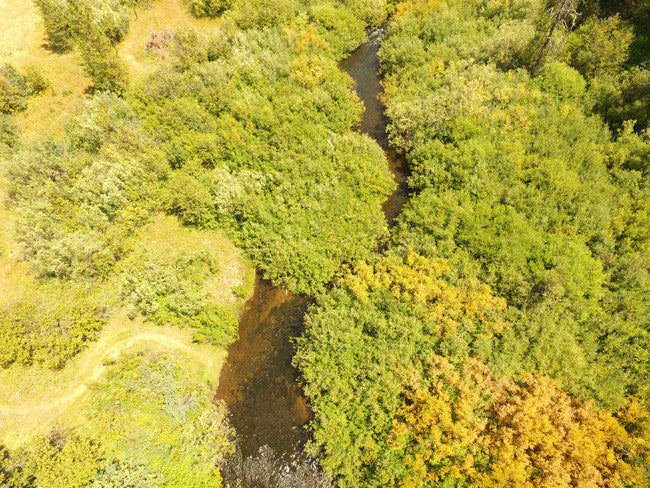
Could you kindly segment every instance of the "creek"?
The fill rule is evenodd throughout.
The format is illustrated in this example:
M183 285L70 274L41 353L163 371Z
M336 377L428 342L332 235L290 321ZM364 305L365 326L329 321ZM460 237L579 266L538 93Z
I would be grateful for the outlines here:
M239 340L229 346L227 361L222 370L215 399L225 401L230 413L230 420L237 433L242 456L255 456L264 445L272 448L276 455L286 460L299 456L308 438L304 425L310 418L309 405L298 382L298 373L291 363L294 351L293 339L301 334L304 328L304 314L310 302L309 298L294 295L261 278L258 273L253 294L246 303L239 324ZM383 208L389 228L407 200L408 194L406 182L407 174L405 160L389 147L386 130L387 122L383 104L379 99L382 89L378 53L384 29L370 31L366 42L340 63L340 67L350 75L355 83L355 89L365 108L362 120L357 130L375 139L384 150L398 187L384 204Z

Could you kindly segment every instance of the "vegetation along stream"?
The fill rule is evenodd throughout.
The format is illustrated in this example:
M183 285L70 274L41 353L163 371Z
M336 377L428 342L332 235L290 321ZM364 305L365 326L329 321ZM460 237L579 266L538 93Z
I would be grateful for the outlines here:
M271 284L257 275L253 296L246 303L239 325L239 340L229 347L227 361L222 371L215 399L224 401L229 408L232 425L236 430L242 456L256 456L264 446L269 446L280 458L289 459L300 453L308 436L303 428L310 416L309 407L297 380L297 372L291 363L294 350L292 339L302 332L304 315L309 302L308 298L297 296ZM407 200L406 171L405 162L396 152L388 147L384 107L379 97L382 90L378 55L383 29L370 31L366 42L341 63L341 67L353 78L358 96L364 102L365 110L358 130L373 137L386 152L389 164L398 186L383 207L389 227Z

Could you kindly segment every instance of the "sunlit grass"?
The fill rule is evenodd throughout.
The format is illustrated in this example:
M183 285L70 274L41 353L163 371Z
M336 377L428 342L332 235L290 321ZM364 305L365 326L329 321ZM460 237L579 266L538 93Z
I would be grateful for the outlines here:
M198 19L192 16L184 4L183 0L157 0L148 8L137 8L137 17L132 18L127 36L118 46L120 57L127 63L132 78L137 78L152 72L156 66L156 59L152 56L146 54L146 43L152 33L167 29L174 31L183 28L192 27L200 31L208 31L214 29L218 21L206 19Z
M50 88L43 93L30 99L28 109L16 116L16 121L21 130L29 139L41 134L59 134L63 127L63 123L91 83L84 73L78 53L74 52L62 54L54 53L47 49L45 31L37 9L30 0L0 0L0 64L12 63L19 71L30 65L36 67L49 82Z
M187 369L195 370L212 382L216 382L225 358L225 350L214 346L193 343L191 330L172 327L161 327L143 323L142 319L130 320L122 313L117 313L103 330L99 339L59 371L55 371L36 366L27 367L13 366L0 371L0 439L9 446L18 446L31 436L45 433L53 426L59 424L69 424L85 406L88 386L101 378L107 364L116 359L123 353L150 350L171 355Z
M15 365L0 370L0 441L10 446L18 446L32 436L45 433L55 425L69 423L79 416L89 401L88 387L103 376L107 364L123 353L146 350L173 355L183 368L216 383L225 356L225 349L192 342L193 330L147 324L141 317L129 319L117 299L118 277L102 284L100 294L114 310L98 341L92 343L61 370L53 370L37 366L28 367ZM78 53L56 54L45 47L46 37L38 11L30 0L0 0L0 64L12 63L19 71L30 65L37 67L51 85L43 94L31 98L27 110L14 117L26 140L61 134L64 122L77 103L84 97L90 81L83 72ZM217 253L219 264L218 274L203 285L219 305L235 306L241 298L241 290L251 291L254 271L252 266L230 240L217 232L184 228L175 218L159 215L153 223L133 238L135 246L143 246L173 255L181 250L193 251L206 246ZM144 55L144 46L150 34L163 29L175 29L190 26L203 30L213 29L217 22L192 18L180 0L161 0L148 9L138 9L127 37L117 48L127 64L132 78L144 76L157 66L155 59ZM5 308L36 292L36 278L30 274L28 266L15 260L12 250L15 243L11 236L11 213L4 203L6 182L0 179L0 307Z

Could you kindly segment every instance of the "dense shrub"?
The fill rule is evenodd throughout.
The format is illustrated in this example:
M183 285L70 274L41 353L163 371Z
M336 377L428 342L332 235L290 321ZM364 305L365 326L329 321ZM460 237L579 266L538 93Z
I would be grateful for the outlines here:
M179 252L175 254L148 252L135 253L132 257L122 280L120 293L123 300L130 304L146 318L159 325L171 325L196 328L196 337L221 345L228 345L236 334L237 318L233 310L215 303L214 298L209 295L205 287L206 281L215 276L218 270L217 255L206 248L195 252Z
M542 72L537 78L538 85L543 91L555 95L558 99L576 101L585 96L586 92L586 82L579 72L563 63L557 62L553 62L544 67Z
M139 464L132 459L125 460L127 461L114 460L106 467L98 471L89 486L91 488L158 488L162 486L162 476L155 472L145 465Z
M330 51L314 25L295 24L283 30L275 29L232 35L223 31L205 39L185 32L177 38L176 56L169 61L176 70L157 75L136 91L133 103L141 112L147 126L161 136L170 166L176 168L163 195L167 210L178 215L184 223L206 227L225 225L269 278L298 292L314 292L330 280L341 263L365 256L385 231L381 204L393 185L381 148L373 141L350 130L358 121L359 104L348 88L348 79L339 71Z
M602 19L591 17L569 36L564 49L570 64L577 69L588 79L618 73L628 57L631 43L633 39L633 33L631 27L618 16Z
M186 0L189 9L192 14L197 17L216 17L222 13L231 6L232 0Z
M5 64L0 70L0 113L5 114L10 114L26 110L28 97L31 93L27 85L24 77L10 64Z
M643 340L643 321L632 319L626 327L608 328L604 335L601 315L611 313L604 305L613 283L610 276L616 244L611 240L611 225L616 221L623 194L609 171L611 138L599 119L586 113L585 81L575 70L562 63L550 63L534 80L518 69L504 73L493 68L499 59L465 60L446 65L459 56L457 32L430 19L450 15L446 8L418 18L417 13L399 20L395 37L390 32L384 43L387 102L393 142L406 149L412 172L409 182L417 193L404 210L395 234L395 246L414 249L426 255L450 259L457 276L477 278L490 285L521 313L503 339L496 342L490 365L511 375L517 368L550 372L565 388L584 398L594 398L611 408L621 404L627 389L637 390L637 380L628 375L637 362L612 345L616 343L633 344ZM395 57L396 47L415 36L424 47L419 57ZM456 9L463 25L488 21L485 17ZM567 344L572 344L573 361L567 361ZM430 34L423 28L434 24L437 30ZM614 361L603 352L616 356Z
M233 0L230 13L238 27L245 30L250 29L260 29L266 27L287 23L293 19L296 13L298 6L297 0Z
M646 486L648 472L647 433L623 420L629 404L643 403L638 418L647 418L648 334L650 220L646 133L635 133L632 121L615 134L591 110L598 81L589 74L607 68L591 57L584 73L561 62L550 63L533 77L523 68L532 45L544 38L546 26L538 17L544 2L468 1L402 3L383 40L380 52L391 143L404 153L411 172L408 181L412 194L380 254L341 273L339 281L310 308L295 360L303 376L314 413L310 450L341 487L396 486L492 487L501 486ZM612 58L614 72L620 71L623 57Z
M51 48L55 50L66 51L82 42L94 39L105 38L113 44L123 39L127 32L130 19L129 7L135 2L127 0L112 0L108 1L90 0L36 0L36 4L40 11L44 22Z
M72 357L84 349L89 341L96 340L106 320L102 310L90 299L86 298L87 290L77 288L52 292L36 290L34 296L26 299L8 309L0 310L0 335L4 344L0 355L0 365L4 367L12 363L22 364L26 365L36 363L52 368L60 368Z
M82 488L86 487L101 464L104 452L103 447L96 439L78 432L73 429L53 428L47 436L39 437L33 441L29 447L29 457L36 480L38 488L54 488L62 486L73 488Z
M72 276L106 276L125 251L123 240L147 220L152 211L152 198L158 179L163 173L155 146L139 128L127 104L114 96L102 95L88 101L69 125L67 139L61 143L47 142L37 144L16 154L8 166L7 171L10 179L9 198L17 214L15 229L19 247L19 256L28 261L36 272L43 276L67 277ZM137 161L131 154L137 155Z
M356 16L353 11L346 7L332 2L326 2L322 3L318 3L310 9L310 17L321 29L323 37L333 49L337 55L342 57L358 46L365 39L365 28L366 24L364 20Z
M50 48L56 51L66 51L72 48L78 29L77 21L72 11L72 4L67 0L35 0L35 4L39 8L46 30L49 42Z
M183 488L189 486L204 487L221 486L221 476L216 464L231 451L233 433L227 421L225 405L212 403L212 388L205 376L196 373L196 363L182 363L175 356L157 353L126 354L109 366L104 378L92 387L92 398L81 414L84 427L102 438L102 443L109 453L94 477L92 487L128 486L114 484L130 475L142 483L137 487L158 486Z
M21 454L11 453L4 445L0 444L0 486L11 488L34 488L34 477L28 472L26 460L21 458Z
M110 45L109 41L102 37L98 37L89 41L84 41L81 45L82 58L84 62L84 71L93 82L93 91L106 91L121 94L125 91L128 82L126 66L120 58L116 49Z
M11 116L4 114L0 114L0 156L6 153L7 154L18 145L19 132Z

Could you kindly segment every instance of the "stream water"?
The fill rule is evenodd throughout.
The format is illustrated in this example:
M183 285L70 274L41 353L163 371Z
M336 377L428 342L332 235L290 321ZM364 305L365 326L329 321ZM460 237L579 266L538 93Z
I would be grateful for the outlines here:
M297 380L297 372L291 363L294 351L292 339L300 335L304 329L303 318L310 299L294 295L257 276L253 295L246 303L239 324L239 340L228 347L228 357L221 374L215 399L225 401L230 413L230 420L238 435L239 447L243 456L256 456L264 445L272 448L276 455L287 460L300 455L308 436L303 426L310 418L309 406ZM368 40L339 65L354 79L356 92L365 105L364 115L358 130L373 137L384 149L398 185L383 207L389 227L407 200L406 173L404 161L388 145L384 107L378 97L382 91L377 54L383 31L379 28L368 35Z

